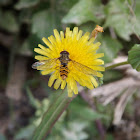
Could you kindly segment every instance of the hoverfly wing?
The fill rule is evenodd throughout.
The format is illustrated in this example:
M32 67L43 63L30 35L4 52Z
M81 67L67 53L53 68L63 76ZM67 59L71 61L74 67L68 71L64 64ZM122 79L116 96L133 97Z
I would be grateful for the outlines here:
M76 70L88 75L92 75L97 76L99 75L99 72L96 71L87 66L86 66L75 61L71 60L73 63Z
M32 64L32 68L35 69L37 69L37 67L45 64L45 62L44 62L38 61L40 62L36 62Z
M42 60L44 61L35 62L32 66L33 69L44 70L50 69L54 67L56 64L56 60L57 62L58 58L52 58L54 59Z

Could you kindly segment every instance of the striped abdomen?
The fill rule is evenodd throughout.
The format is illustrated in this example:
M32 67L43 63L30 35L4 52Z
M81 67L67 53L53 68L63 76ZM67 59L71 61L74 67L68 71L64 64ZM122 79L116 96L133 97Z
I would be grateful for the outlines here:
M68 73L68 69L67 65L61 65L60 68L60 75L63 80L65 80L67 77Z

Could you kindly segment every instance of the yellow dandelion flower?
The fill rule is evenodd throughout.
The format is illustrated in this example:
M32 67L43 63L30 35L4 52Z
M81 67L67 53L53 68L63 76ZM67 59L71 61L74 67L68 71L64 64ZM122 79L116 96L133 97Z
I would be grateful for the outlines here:
M50 88L54 82L54 88L57 89L60 87L63 89L67 86L68 92L68 96L72 98L73 94L78 94L78 91L77 82L81 85L91 89L98 86L98 82L96 81L95 77L100 77L104 76L98 71L104 71L105 69L100 65L104 65L104 61L98 58L104 57L104 53L96 53L97 49L98 50L101 43L100 42L94 43L96 44L93 43L95 39L94 34L93 37L88 36L91 35L87 32L83 35L82 36L83 31L82 30L78 31L78 27L75 27L72 32L67 26L66 31L64 36L64 32L60 31L60 34L55 28L54 31L54 37L52 34L47 40L44 36L43 38L43 42L49 47L47 48L40 44L37 46L40 48L35 48L34 51L41 55L35 55L35 59L40 60L32 65L33 69L41 70L42 75L46 75L50 73L52 73L49 80L48 85Z

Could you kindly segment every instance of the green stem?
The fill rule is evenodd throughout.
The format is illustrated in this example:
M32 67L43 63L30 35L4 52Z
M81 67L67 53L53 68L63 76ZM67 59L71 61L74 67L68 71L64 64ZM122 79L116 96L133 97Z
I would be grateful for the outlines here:
M114 64L110 66L105 67L105 70L108 70L116 67L119 66L127 64L129 64L128 61L124 61L126 62L122 62L120 63Z
M76 96L72 97L74 98L69 98L67 95L66 89L65 92L60 94L60 95L52 105L51 103L51 105L44 115L40 124L37 128L35 132L34 133L32 140L41 140L45 139L47 135L48 135L55 123L59 118L64 111L65 111L69 104Z

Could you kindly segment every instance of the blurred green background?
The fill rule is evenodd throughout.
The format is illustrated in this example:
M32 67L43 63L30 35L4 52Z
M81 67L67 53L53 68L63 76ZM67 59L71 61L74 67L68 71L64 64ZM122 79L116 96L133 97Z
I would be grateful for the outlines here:
M59 31L64 31L67 26L73 29L73 27L77 26L85 32L92 32L96 25L104 26L104 33L100 33L96 41L100 41L102 44L99 51L105 54L104 58L105 64L112 63L117 58L127 58L128 52L134 44L140 44L140 0L0 0L0 140L30 140L35 128L39 123L43 114L47 109L49 105L53 103L59 94L61 94L61 90L55 90L47 86L49 76L41 76L39 71L33 70L30 66L35 62L33 49L40 43L43 44L42 39L43 37L47 37L53 34L53 29L57 29ZM94 95L94 89L91 94L90 91L86 89L80 89L79 94L72 102L68 108L60 118L46 139L49 140L96 140L100 139L115 140L129 140L133 139L136 140L140 139L140 95L139 97L140 89L140 82L139 73L129 67L123 67L123 68L106 71L104 74L104 88L99 88L95 93L100 89L102 94L96 97ZM121 117L122 121L118 123L114 123L115 113L119 112L120 108L122 113ZM113 94L114 98L107 103L105 103ZM133 80L130 85L126 83ZM116 86L118 90L113 90ZM127 92L130 87L129 93Z

